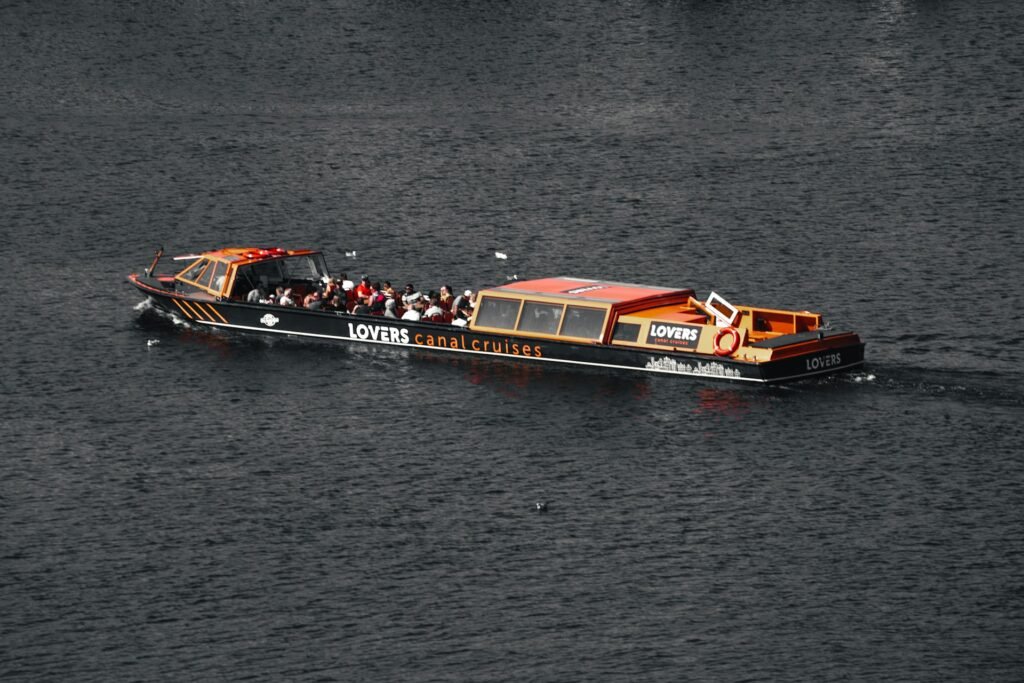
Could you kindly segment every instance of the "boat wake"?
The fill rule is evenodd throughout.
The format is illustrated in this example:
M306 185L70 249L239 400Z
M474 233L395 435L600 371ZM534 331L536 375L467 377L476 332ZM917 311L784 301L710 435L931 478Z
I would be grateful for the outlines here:
M1024 393L1020 388L1022 378L991 372L972 372L956 369L939 369L897 365L873 365L872 372L864 371L836 377L832 380L850 385L865 385L887 392L933 397L944 397L971 402L978 401L1007 406L1024 406Z
M133 306L133 310L139 312L139 320L145 322L170 323L178 328L190 330L198 329L183 318L167 311L153 304L152 300L148 298Z
M968 371L954 368L940 369L901 365L893 365L873 362L868 369L814 378L779 386L771 387L775 393L803 395L825 389L859 393L864 391L866 396L876 393L894 396L943 399L966 403L984 403L992 406L1015 407L1024 407L1024 392L1020 388L1024 379L1019 373L1011 376L1003 373Z

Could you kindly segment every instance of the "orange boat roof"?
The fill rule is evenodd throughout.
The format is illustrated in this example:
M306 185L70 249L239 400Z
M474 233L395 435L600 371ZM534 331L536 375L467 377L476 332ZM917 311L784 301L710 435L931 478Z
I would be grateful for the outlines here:
M692 289L679 289L566 277L553 277L543 279L516 281L486 290L498 293L505 292L521 294L534 294L583 301L617 304L674 296L692 296Z
M287 250L277 247L230 247L204 252L196 257L205 257L234 262L255 262L288 256L303 255L319 253L309 249Z

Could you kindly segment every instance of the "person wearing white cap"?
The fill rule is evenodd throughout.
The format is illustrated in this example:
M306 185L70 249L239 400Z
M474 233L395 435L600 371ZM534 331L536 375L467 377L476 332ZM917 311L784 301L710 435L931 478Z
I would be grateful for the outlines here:
M452 309L454 316L453 324L458 324L457 320L462 320L464 325L471 315L471 309L473 305L473 294L472 290L467 289L463 294L455 298Z

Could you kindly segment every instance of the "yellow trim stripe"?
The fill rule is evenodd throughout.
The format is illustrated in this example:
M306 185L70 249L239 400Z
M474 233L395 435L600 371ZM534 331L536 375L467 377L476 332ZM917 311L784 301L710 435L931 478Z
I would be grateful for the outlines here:
M212 304L206 304L206 308L212 311L220 320L226 324L228 322Z
M190 302L186 300L183 300L182 303L186 306L191 310L192 310L196 318L200 320L205 320L208 316L208 314L205 315L201 312L197 312L197 307L194 302Z
M212 322L216 322L216 319L210 314L205 305L201 304L198 302L193 301L190 302L193 306L197 308L203 313L204 317L208 318Z
M183 313L190 321L193 317L182 305L179 301L175 299L170 299Z

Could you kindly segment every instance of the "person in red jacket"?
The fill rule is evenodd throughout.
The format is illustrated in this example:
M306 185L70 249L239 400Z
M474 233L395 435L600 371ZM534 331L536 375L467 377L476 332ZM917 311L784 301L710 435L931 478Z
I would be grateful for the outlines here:
M364 275L355 290L357 299L363 300L365 303L365 299L371 295L373 290L368 276Z

